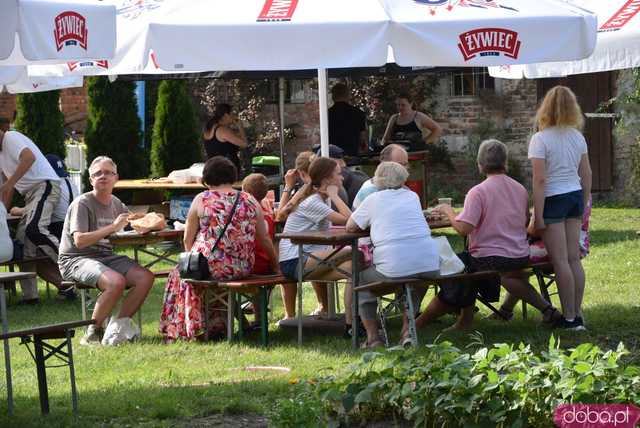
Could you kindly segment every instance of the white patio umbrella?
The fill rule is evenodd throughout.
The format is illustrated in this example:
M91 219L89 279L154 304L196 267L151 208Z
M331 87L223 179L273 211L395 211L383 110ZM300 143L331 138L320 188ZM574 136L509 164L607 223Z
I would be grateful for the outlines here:
M532 78L559 77L569 75L607 71L637 67L640 67L640 0L567 0L573 4L593 11L597 14L598 22L598 29L596 46L592 55L585 59L576 61L562 62L540 63L506 67L492 67L488 69L492 76L504 78Z
M0 5L0 65L24 65L36 62L51 62L56 63L69 60L98 59L111 58L115 50L115 6L92 0L1 0Z
M383 0L392 22L390 38L396 61L400 66L484 66L517 64L558 60L571 60L584 58L594 50L596 35L595 16L590 12L558 0L417 0L409 1Z
M4 84L4 88L11 94L43 92L53 90L79 87L83 86L83 76L70 76L57 78L37 77L30 77L23 73L15 81ZM0 83L0 90L2 89L2 85Z

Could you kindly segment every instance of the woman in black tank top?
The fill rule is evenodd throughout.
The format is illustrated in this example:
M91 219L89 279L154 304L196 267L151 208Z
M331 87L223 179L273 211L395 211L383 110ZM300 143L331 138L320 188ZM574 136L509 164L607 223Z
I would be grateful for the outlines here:
M398 143L414 147L429 143L436 142L442 134L442 129L439 124L432 119L426 114L413 110L411 99L407 93L399 93L396 99L397 114L392 115L388 123L383 139L383 144ZM422 128L431 131L425 141L423 137Z
M206 159L216 156L222 156L232 161L240 172L239 150L247 147L247 141L244 130L238 121L231 114L231 106L226 103L217 105L212 118L208 121L203 133L203 143L206 155ZM238 131L231 129L230 126L236 122Z

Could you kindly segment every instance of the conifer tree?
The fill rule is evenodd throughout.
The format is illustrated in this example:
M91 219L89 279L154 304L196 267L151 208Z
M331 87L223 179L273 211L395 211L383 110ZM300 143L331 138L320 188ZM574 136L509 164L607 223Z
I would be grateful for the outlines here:
M186 82L182 80L164 80L159 86L152 140L151 153L151 175L160 177L168 175L172 170L188 168L192 163L202 161L202 151L199 143L200 139L195 112L192 102L187 90Z
M39 148L43 154L55 154L64 159L66 152L64 141L64 117L59 105L60 95L58 90L38 93L24 94L18 95L16 99L16 109L17 113L15 125L16 129L31 139Z
M146 177L148 169L148 162L142 147L141 125L137 112L137 104L134 91L136 85L132 82L122 81L109 82L107 77L94 77L88 79L87 91L88 95L88 111L87 126L85 134L85 142L87 146L87 160L89 164L96 157L102 155L108 156L116 162L120 178L126 179Z

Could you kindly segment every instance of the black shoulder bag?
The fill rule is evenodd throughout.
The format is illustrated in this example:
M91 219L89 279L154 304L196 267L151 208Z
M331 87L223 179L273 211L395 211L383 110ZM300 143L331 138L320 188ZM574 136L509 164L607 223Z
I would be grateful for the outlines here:
M207 259L201 253L193 251L187 251L179 253L178 268L181 279L205 280L210 277L210 273ZM217 238L211 250L212 254L217 247L220 241L225 234L228 227L234 215L237 206L239 202L241 192L237 192L237 193L234 203L223 229L221 233Z

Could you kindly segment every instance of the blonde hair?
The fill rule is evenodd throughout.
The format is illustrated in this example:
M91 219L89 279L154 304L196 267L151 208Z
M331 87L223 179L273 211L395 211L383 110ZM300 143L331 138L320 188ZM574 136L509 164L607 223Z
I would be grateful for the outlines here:
M295 169L302 172L307 173L309 172L309 168L312 162L316 156L313 152L309 151L303 151L297 155L295 162Z
M282 213L278 212L278 218L285 218L294 211L307 198L315 194L322 183L322 180L331 177L337 165L336 161L330 158L324 157L316 157L311 163L308 171L311 179L311 183L306 183L293 197L282 210Z
M409 175L407 169L398 163L390 161L385 161L380 163L376 169L373 180L373 184L380 190L389 189L397 189L402 187L406 181Z
M584 120L582 112L575 95L568 87L564 86L558 85L548 91L536 113L534 129L540 131L546 128L555 126L566 127L572 127L582 131Z

